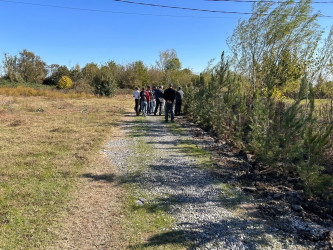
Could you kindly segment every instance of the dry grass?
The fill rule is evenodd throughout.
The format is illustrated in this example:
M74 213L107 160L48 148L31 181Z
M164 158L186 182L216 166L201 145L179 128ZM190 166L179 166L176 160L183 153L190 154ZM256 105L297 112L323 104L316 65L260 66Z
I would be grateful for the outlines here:
M111 99L101 98L79 99L66 99L39 97L9 97L0 95L0 231L0 249L10 249L43 248L55 237L50 233L50 229L57 221L57 216L68 200L75 184L79 172L93 163L94 158L102 146L111 135L122 113L132 104L131 98L118 97Z
M40 96L56 98L93 98L94 96L89 94L83 93L70 92L66 93L58 90L42 89L44 88L38 89L30 87L18 86L14 88L15 87L7 87L5 86L0 88L0 95L15 96Z

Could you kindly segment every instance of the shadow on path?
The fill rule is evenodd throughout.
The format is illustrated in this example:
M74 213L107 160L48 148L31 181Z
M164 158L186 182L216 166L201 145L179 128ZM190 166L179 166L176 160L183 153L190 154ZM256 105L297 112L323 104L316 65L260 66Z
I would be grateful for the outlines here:
M198 169L198 165L190 160L179 160L172 161L171 157L198 157L202 153L191 146L193 142L186 136L184 145L177 147L182 141L183 135L173 136L168 139L162 138L167 133L172 133L166 125L162 123L160 118L139 118L132 121L126 121L122 127L134 137L148 138L146 143L152 145L154 149L172 151L170 158L162 158L158 163L147 165L149 174L144 172L121 176L118 180L118 186L125 183L148 184L147 188L152 187L158 187L162 197L154 199L153 203L146 201L142 207L132 206L133 211L144 208L149 213L161 211L177 216L187 216L183 209L188 206L195 207L194 212L201 216L183 224L179 219L175 229L153 235L144 243L131 246L130 249L166 247L171 244L181 244L185 247L201 247L221 249L247 249L270 248L272 243L269 239L274 237L277 244L282 248L288 248L283 237L282 233L271 227L257 211L252 213L241 209L242 215L230 215L242 205L248 203L253 206L253 202L245 199L239 195L228 197L228 193L219 196L224 191L212 185L218 180L207 172L203 174ZM107 181L111 182L115 181L115 176L86 174L82 176L97 181ZM217 218L211 219L215 214L212 207L221 212ZM125 114L129 117L135 117L135 114ZM167 191L172 189L176 191L172 194Z
M114 181L116 177L114 174L103 174L97 175L89 173L85 173L87 174L83 174L82 177L85 178L90 179L92 181L99 181L110 182L114 182Z

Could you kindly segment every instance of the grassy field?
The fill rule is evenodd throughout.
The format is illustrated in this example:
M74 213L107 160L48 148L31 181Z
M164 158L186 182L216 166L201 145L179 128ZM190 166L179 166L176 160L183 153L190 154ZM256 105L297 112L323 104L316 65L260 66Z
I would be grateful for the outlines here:
M57 222L57 214L61 212L70 197L71 191L75 186L78 173L83 169L88 167L91 162L112 133L119 120L121 115L127 107L131 107L132 102L131 98L118 97L110 99L104 98L74 99L49 97L16 97L0 95L0 231L0 249L20 249L43 248L54 238L49 229Z

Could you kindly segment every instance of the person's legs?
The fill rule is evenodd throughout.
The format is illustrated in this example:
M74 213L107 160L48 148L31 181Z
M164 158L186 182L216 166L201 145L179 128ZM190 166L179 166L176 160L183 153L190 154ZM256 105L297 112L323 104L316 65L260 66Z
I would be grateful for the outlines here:
M157 98L156 102L156 106L154 112L154 114L155 116L158 110L160 105L160 102Z
M150 101L147 101L146 104L146 114L149 114L150 108Z
M151 113L153 113L155 111L156 101L154 100L152 101L151 102Z
M143 116L146 116L146 107L147 109L146 105L147 107L147 102L143 101L141 103L141 108Z
M175 109L175 116L178 116L179 104L178 100L177 102L176 100Z
M165 103L166 102L162 101L160 107L159 115L163 115L162 114L163 109L165 109Z
M139 113L139 99L135 99L135 111L138 116Z
M168 115L170 107L170 106L167 102L165 105L165 121L168 122Z
M170 103L172 104L168 104L171 114L171 122L175 121L174 120L174 103Z

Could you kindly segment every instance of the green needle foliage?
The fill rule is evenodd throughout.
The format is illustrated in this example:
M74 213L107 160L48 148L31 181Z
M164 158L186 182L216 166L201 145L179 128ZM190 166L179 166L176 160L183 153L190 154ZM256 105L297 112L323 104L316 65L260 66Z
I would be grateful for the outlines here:
M324 169L322 160L327 149L331 148L330 138L333 128L329 123L321 123L317 121L314 105L314 91L306 76L302 78L297 99L289 106L279 95L275 89L257 89L253 91L247 80L230 71L228 63L222 53L221 62L207 73L201 75L200 80L196 85L184 88L186 98L184 103L185 109L193 119L205 129L213 131L218 135L239 147L255 154L259 160L276 168L276 171L286 174L292 172L300 177L303 183L305 192L309 196L320 195L326 198L332 198L333 182L332 176L323 174ZM310 105L303 105L305 98Z

